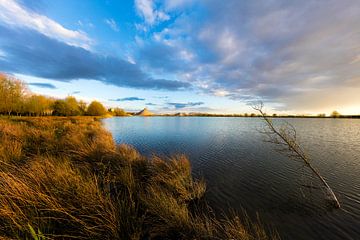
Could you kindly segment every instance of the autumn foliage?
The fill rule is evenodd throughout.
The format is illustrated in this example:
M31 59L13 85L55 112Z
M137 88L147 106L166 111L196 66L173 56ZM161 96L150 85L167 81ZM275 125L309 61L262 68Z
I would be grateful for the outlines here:
M105 107L99 102L95 101L91 102L89 106L83 101L78 101L74 96L69 96L64 99L56 99L49 97L34 94L29 91L25 83L20 80L10 76L0 73L0 115L33 116L80 116L84 115L97 116L102 116L108 113ZM116 107L117 111L112 114L114 115L119 116L124 116L127 114L121 109Z

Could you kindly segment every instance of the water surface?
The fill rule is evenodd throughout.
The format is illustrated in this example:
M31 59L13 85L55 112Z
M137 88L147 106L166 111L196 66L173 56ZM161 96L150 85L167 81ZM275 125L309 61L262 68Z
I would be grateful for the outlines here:
M326 179L337 195L342 205L342 209L338 210L331 209L324 200L324 194L320 191L307 186L317 187L318 183L301 164L289 160L274 150L274 146L264 141L266 137L259 132L263 127L263 122L257 118L179 117L130 117L104 119L104 126L111 132L118 143L125 143L133 145L142 153L148 155L152 153L170 155L178 153L184 153L189 156L193 169L193 174L197 177L204 177L207 183L208 191L207 195L210 202L216 209L225 211L230 208L237 210L245 210L252 216L259 213L263 221L272 224L278 231L283 239L360 239L360 119L276 119L276 122L287 121L296 127L299 140L313 160L312 161Z

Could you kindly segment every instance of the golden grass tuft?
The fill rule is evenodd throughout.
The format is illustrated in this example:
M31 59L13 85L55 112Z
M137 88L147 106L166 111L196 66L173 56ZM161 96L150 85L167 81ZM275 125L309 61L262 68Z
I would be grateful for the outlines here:
M237 217L218 219L209 210L204 203L205 184L204 180L196 180L192 177L190 162L183 154L166 158L157 157L145 158L129 145L116 145L110 133L102 129L100 120L89 117L55 118L43 117L41 118L20 118L0 119L0 239L211 239L275 239L276 237L270 237L259 224L250 222L247 218L242 221Z

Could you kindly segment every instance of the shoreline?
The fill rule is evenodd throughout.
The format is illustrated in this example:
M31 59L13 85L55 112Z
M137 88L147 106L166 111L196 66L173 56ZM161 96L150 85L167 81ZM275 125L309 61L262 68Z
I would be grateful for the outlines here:
M190 161L183 155L168 157L144 157L130 145L116 145L111 134L105 130L99 118L82 117L30 117L0 118L0 158L3 163L0 167L1 182L0 180L0 208L7 211L0 211L0 221L4 227L0 229L0 236L6 238L34 238L34 234L39 239L43 237L60 238L65 235L69 237L89 239L146 239L150 238L183 239L279 239L277 232L261 224L258 219L252 220L243 215L232 215L219 218L212 213L204 198L206 187L205 181L192 178Z

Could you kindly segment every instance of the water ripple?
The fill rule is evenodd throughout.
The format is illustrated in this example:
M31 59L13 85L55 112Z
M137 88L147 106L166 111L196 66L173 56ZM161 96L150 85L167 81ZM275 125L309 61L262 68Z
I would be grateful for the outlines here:
M208 185L208 199L218 210L223 211L230 208L240 211L244 209L251 215L261 212L262 219L274 225L284 239L360 239L360 119L290 119L286 120L295 126L301 143L313 160L313 164L322 173L338 196L344 210L330 210L326 204L322 192L306 186L319 186L317 181L301 164L290 161L285 157L275 152L272 145L263 141L264 137L256 129L261 129L262 123L258 118L205 118L189 117L175 118L155 117L149 118L134 117L130 118L112 118L104 120L104 124L112 133L117 142L132 144L144 154L165 154L184 153L188 155L193 165L193 171L196 176L204 177ZM276 119L275 124L279 123L282 119Z

